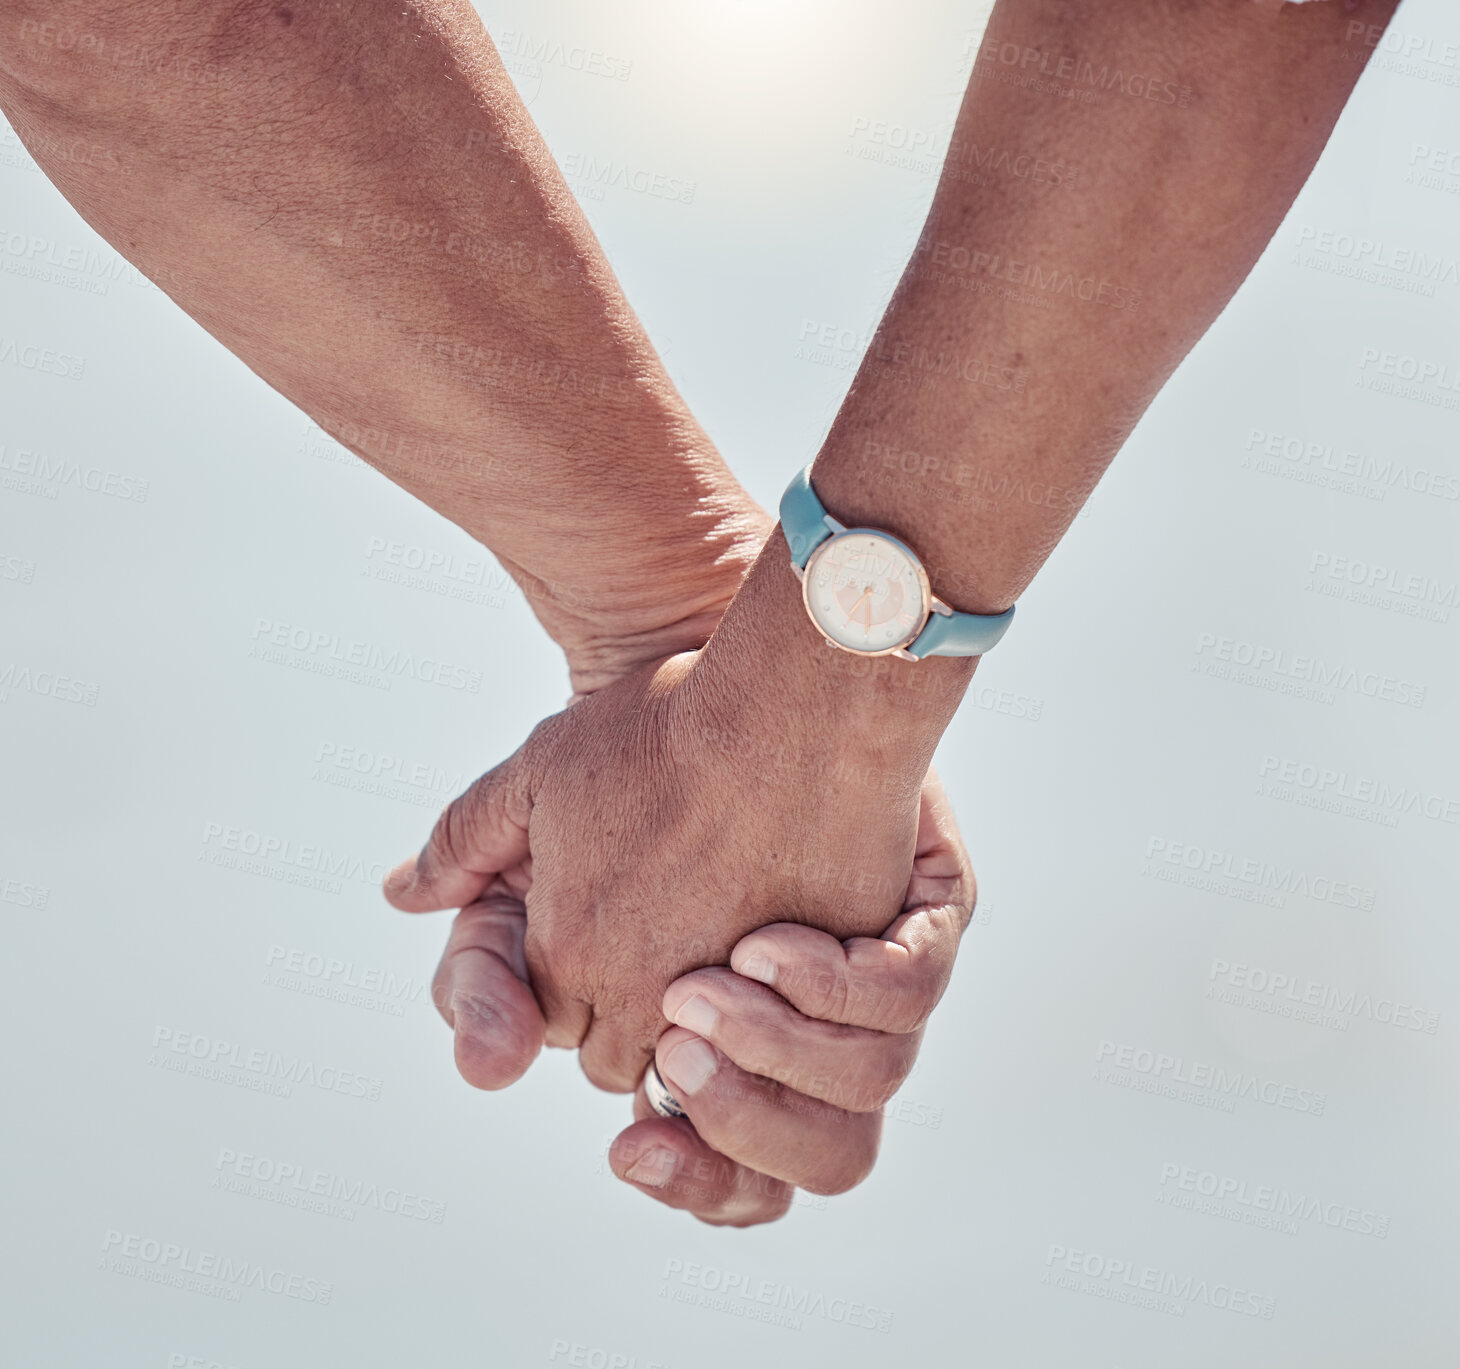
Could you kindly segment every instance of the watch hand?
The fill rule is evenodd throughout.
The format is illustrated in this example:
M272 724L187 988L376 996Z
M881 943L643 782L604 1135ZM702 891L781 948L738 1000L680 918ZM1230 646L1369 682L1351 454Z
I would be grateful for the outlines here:
M871 625L871 608L870 597L866 597L866 607L865 612L866 632L870 635ZM870 588L867 595L870 596Z
M870 588L866 588L863 592L852 608L846 614L846 619L849 624L857 610L870 593Z

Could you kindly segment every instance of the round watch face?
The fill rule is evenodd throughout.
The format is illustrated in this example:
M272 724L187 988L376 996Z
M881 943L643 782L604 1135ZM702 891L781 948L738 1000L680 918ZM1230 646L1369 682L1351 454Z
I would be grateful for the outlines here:
M926 573L911 550L885 533L864 529L850 529L833 536L816 549L806 565L803 581L803 598L814 624L837 645L859 654L887 654L912 642L926 621L930 611L931 593Z

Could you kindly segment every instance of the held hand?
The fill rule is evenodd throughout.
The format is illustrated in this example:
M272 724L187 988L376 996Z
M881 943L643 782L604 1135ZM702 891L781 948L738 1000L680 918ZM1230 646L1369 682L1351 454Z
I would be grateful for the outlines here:
M479 1088L502 1088L524 1073L543 1043L581 1047L584 1071L604 1088L635 1089L665 1027L660 996L675 977L707 965L724 965L739 939L771 923L827 930L833 948L845 937L871 937L924 899L955 911L932 920L948 964L972 902L972 880L951 822L932 825L950 836L928 846L918 798L934 747L972 669L967 663L868 661L828 651L809 624L777 533L704 650L652 665L600 690L538 728L523 749L447 808L421 855L391 874L386 896L409 912L462 906L436 980L436 1001L455 1030L458 1067ZM671 1172L658 1195L711 1220L747 1224L779 1216L790 1196L786 1181L719 1155L683 1124L676 1141L718 1177L694 1192L683 1189L688 1170ZM755 1155L760 1164L828 1191L860 1178L876 1149L876 1115L857 1110L864 1098L820 1097L807 1081L813 1131L821 1103L857 1116L827 1155L849 1154L835 1171L790 1170L771 1152ZM875 1033L909 1035L915 1028L872 1014L841 1024ZM614 1152L615 1168L644 1183L632 1131ZM916 854L920 875L953 882L942 897L908 883ZM696 1108L708 1131L717 1127L712 1086ZM895 1049L876 1069L897 1076ZM902 930L911 935L928 920L913 917Z
M789 1208L796 1185L818 1194L842 1192L864 1179L875 1161L881 1134L881 1109L901 1085L914 1063L926 1021L945 989L975 898L974 881L949 806L935 775L930 772L923 794L917 855L902 914L879 938L842 941L799 924L777 924L753 932L734 947L730 966L698 970L670 984L663 1001L665 1018L678 1024L659 1040L656 1062L687 1113L686 1120L655 1116L640 1087L635 1099L636 1122L616 1139L609 1153L613 1172L655 1199L715 1225L745 1226L778 1219ZM683 1054L691 1072L705 1075L691 1091L678 1064Z
M668 985L660 1023L697 1024L703 1037L675 1025L658 1042L658 1068L673 1082L689 1120L665 1120L651 1112L641 1083L634 1100L635 1122L613 1143L609 1158L614 1173L657 1200L716 1225L747 1226L778 1219L789 1209L797 1185L816 1193L841 1192L866 1178L880 1145L881 1109L913 1066L925 1021L943 993L976 897L973 876L945 796L931 771L922 792L916 853L901 915L877 938L841 940L803 925L783 922L753 931L734 947L729 966L696 970ZM544 1022L526 982L524 904L502 889L459 912L433 986L433 998L454 1032L456 1065L467 1081L486 1090L505 1086L525 1071L542 1043ZM675 1065L678 1047L698 1042L713 1053L715 1068L692 1093Z
M826 754L849 755L808 732L784 699L754 695L701 655L685 655L625 678L542 723L520 750L447 807L421 855L391 874L386 897L406 912L475 906L468 925L504 926L519 905L525 910L525 965L543 1018L532 1021L501 932L468 969L474 997L502 1005L503 1052L477 1071L501 1087L526 1069L541 1042L580 1049L584 1072L599 1087L630 1092L638 1085L664 1026L660 1010L663 991L675 977L707 964L725 963L740 937L771 922L800 921L841 937L877 934L901 908L918 836L918 784L894 770L840 774Z

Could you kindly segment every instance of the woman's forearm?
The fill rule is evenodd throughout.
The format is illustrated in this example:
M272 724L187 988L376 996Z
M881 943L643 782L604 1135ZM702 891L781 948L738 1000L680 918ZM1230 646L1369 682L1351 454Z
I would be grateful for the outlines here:
M1351 36L1387 22L1398 0L1289 4L1276 14L1247 0L1113 0L1093 6L1058 0L999 0L989 21L925 230L814 469L816 485L837 517L903 531L920 550L943 597L966 612L996 612L1013 603L1048 556L1157 392L1243 282L1310 173L1372 49Z
M1321 1L1274 11L1244 0L1105 0L999 0L981 46L926 227L812 471L813 484L826 510L846 525L886 529L918 551L935 594L963 613L997 613L1012 605L1046 560L1160 387L1242 283L1309 175L1396 0ZM775 677L763 687L791 701L823 700L824 720L798 719L840 748L919 777L973 672L970 659L874 660L822 649L777 536L709 649L717 670L771 658Z

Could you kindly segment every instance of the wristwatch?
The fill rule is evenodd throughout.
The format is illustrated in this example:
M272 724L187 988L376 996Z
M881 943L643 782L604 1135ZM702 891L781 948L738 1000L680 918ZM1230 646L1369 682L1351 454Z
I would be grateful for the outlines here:
M811 485L809 467L793 478L780 503L781 528L790 548L792 568L802 582L803 601L810 619L831 646L863 656L893 655L910 661L932 656L980 656L997 644L1014 618L1014 607L996 616L959 613L932 594L929 577L920 559L905 543L882 530L864 527L848 528L827 512Z

